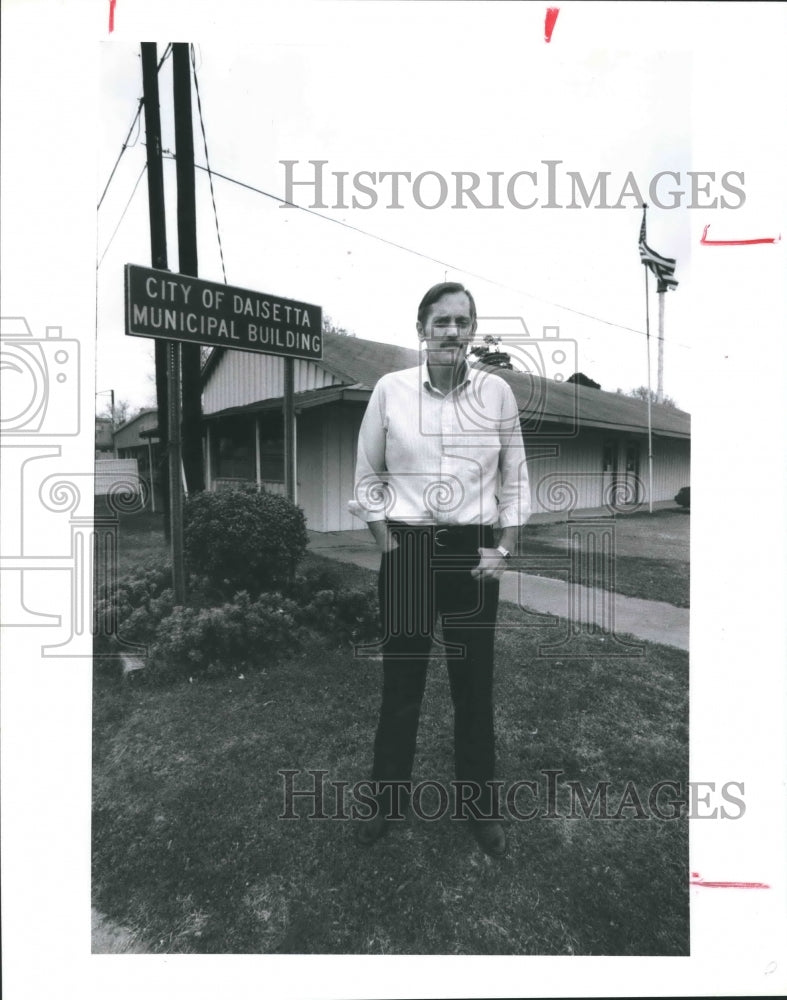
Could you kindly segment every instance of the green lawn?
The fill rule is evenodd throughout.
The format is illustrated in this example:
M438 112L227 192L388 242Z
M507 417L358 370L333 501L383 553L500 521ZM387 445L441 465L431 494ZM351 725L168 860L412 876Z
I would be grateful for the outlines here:
M558 816L508 822L509 853L499 862L482 855L462 824L447 818L431 823L413 818L369 850L356 847L347 821L305 819L309 804L294 802L301 820L279 819L284 807L282 769L325 769L331 779L353 783L368 776L380 685L380 662L352 656L352 649L314 648L246 672L244 677L158 688L97 674L94 689L93 904L109 918L127 927L150 951L230 953L687 955L688 951L688 820L636 819L630 807L616 820L569 817L567 781L610 782L610 811L615 812L627 781L633 781L643 801L657 781L688 779L688 657L679 650L647 643L640 658L610 658L601 639L582 639L566 659L538 657L538 645L553 638L552 631L522 626L521 612L511 604L501 606L496 683L499 779L545 781L545 770L559 770ZM452 779L452 713L444 664L433 662L424 703L414 779ZM147 526L137 521L121 530L121 568L135 563L134 529L140 527L144 551ZM338 580L349 586L373 583L374 574L354 566L331 564ZM333 796L326 794L326 811L332 812Z
M117 526L117 579L122 580L135 569L151 561L169 558L169 546L164 537L164 516L159 513L154 514L147 512L128 515L120 515ZM97 517L106 512L98 497L95 509Z
M601 572L587 574L581 582L610 589L623 595L664 602L680 607L690 607L689 513L679 508L667 508L650 514L641 512L602 519L597 524L608 531L614 523L614 557L604 576ZM566 569L538 565L539 556L546 556L553 560L558 555L566 556L576 548L569 543L569 531L578 531L578 523L564 523L528 525L522 530L520 545L522 569L533 574L566 579ZM588 543L579 548L583 555L587 555ZM601 533L596 529L596 544Z

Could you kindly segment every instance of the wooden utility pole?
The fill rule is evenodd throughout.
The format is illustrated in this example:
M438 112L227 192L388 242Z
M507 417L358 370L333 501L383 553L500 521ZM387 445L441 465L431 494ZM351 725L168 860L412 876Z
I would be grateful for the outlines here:
M183 519L180 471L180 345L174 342L161 344L165 358L166 392L163 401L159 391L159 344L156 345L157 400L159 435L163 452L168 458L168 482L167 499L169 515L169 536L173 569L173 592L176 606L185 604L185 577L183 551ZM165 222L160 120L157 75L157 56L155 43L142 43L143 81L143 96L145 103L147 152L149 168L149 195L152 263L155 268L167 269L166 227Z
M156 43L142 43L141 47L147 159L147 172L152 268L168 270L163 175L161 149L161 136ZM166 461L169 438L167 420L168 406L167 383L167 342L156 340L155 345L155 371L159 446L158 479L162 489L165 533L166 539L170 541L169 493ZM151 480L154 473L151 467Z
M198 277L194 152L192 117L190 47L188 43L173 43L173 91L175 124L179 273ZM203 467L201 385L201 356L199 344L185 344L181 346L183 423L182 428L183 460L188 493L201 491L205 488Z

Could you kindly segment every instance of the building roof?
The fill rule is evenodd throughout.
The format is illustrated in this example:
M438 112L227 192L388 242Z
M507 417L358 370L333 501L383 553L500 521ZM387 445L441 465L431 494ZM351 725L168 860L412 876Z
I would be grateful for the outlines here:
M152 414L157 414L157 408L147 408L141 410L133 417L129 419L117 428L116 434L122 430L128 428L142 418Z
M386 373L415 366L419 360L419 350L337 334L323 333L323 360L314 362L344 383L371 390L379 379ZM226 348L214 348L202 368L203 386L218 364Z
M334 377L346 379L360 389L373 389L379 379L387 373L412 367L419 363L420 353L417 349L376 342L355 337L325 334L323 343L324 355L322 364Z
M613 393L572 383L560 382L528 374L495 369L496 374L500 375L511 386L523 415L537 410L542 422L563 424L575 421L581 426L637 431L648 428L648 407L646 401L619 393ZM690 438L690 414L673 407L653 403L651 407L651 422L653 434Z
M494 373L504 379L512 388L525 424L529 418L538 417L540 425L570 425L636 432L645 432L648 422L647 401L572 383L559 382L541 376L495 368ZM378 380L386 373L415 366L419 362L420 352L416 349L358 338L325 333L323 337L323 360L308 363L320 365L343 384L296 394L294 402L297 410L342 399L367 400ZM672 407L651 404L651 427L655 435L690 438L690 414ZM233 407L211 416L273 408L282 404L280 397L244 406ZM213 351L203 369L203 383L218 364L224 349Z

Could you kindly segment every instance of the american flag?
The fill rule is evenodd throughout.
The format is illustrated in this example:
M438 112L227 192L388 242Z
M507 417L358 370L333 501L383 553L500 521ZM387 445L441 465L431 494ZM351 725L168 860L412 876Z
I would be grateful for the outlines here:
M643 216L639 238L639 252L641 261L658 278L657 291L661 292L677 288L679 282L673 277L676 265L676 260L672 258L666 258L657 253L646 244L646 207L643 205Z

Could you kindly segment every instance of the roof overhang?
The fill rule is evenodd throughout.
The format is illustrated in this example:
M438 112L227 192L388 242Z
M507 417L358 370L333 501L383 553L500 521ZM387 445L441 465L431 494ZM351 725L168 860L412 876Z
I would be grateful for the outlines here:
M345 386L332 386L294 394L293 400L295 412L346 400L367 402L371 394L371 390L360 390ZM203 414L203 420L210 420L245 414L250 414L281 410L284 402L283 395L252 403L231 407L209 414Z
M296 413L316 407L338 402L367 403L371 395L371 389L354 386L333 386L294 394L293 404ZM284 397L280 396L253 403L231 407L203 416L203 420L214 420L238 415L277 411L283 408ZM579 418L581 428L592 428L604 431L646 435L648 429L640 425ZM554 414L543 414L537 432L548 436L550 428L555 428L555 436L566 436L561 430L576 423L576 419ZM654 428L652 432L653 436L690 440L690 433L677 430ZM523 422L529 419L528 414L522 413Z

